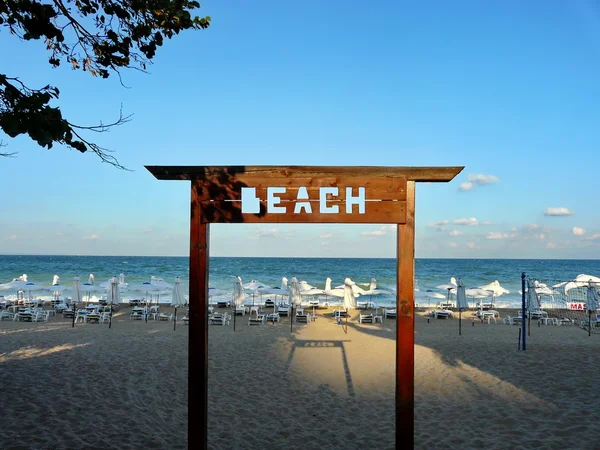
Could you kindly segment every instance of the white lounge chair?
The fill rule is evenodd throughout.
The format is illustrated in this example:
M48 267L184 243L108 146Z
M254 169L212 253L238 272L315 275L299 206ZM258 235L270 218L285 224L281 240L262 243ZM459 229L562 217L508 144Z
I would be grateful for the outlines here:
M248 325L262 325L266 323L266 315L262 313L261 313L257 310L253 310L249 316L248 323Z
M388 317L395 318L397 317L397 310L395 309L385 309L384 308L383 313L384 318L390 318Z
M215 313L210 316L209 315L209 320L210 324L218 325L222 325L223 326L229 324L230 318L229 314L225 313Z
M370 323L374 323L374 315L372 314L360 314L359 317L359 323L366 323L366 322Z
M277 309L277 313L280 315L284 315L289 316L291 307L287 305L279 305Z
M49 318L49 312L47 311L36 311L32 316L32 322L47 322Z
M5 319L12 320L14 319L14 313L13 313L8 310L1 310L0 313L0 321Z

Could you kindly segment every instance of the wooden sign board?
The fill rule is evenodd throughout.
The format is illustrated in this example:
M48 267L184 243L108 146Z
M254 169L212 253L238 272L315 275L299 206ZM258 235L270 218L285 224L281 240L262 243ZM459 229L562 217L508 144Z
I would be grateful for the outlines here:
M145 166L156 178L166 180L191 180L189 327L188 408L188 449L207 449L208 363L208 317L209 223L350 223L397 224L397 315L396 340L396 447L412 448L414 437L414 282L415 182L446 182L453 179L464 167L343 167L285 166L281 167L261 166Z

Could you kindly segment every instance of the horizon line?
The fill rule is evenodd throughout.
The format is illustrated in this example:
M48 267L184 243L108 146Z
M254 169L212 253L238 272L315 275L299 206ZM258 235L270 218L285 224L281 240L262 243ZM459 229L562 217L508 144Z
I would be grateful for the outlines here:
M69 254L26 254L8 253L6 254L0 254L0 257L7 256L35 256L50 257L54 256L63 257L91 257L136 258L189 258L189 255L91 255ZM600 261L600 258L521 258L515 257L511 258L501 257L503 258L487 257L421 257L415 256L414 259L431 259L454 260L466 259L475 260L553 260L576 261ZM330 256L326 257L318 256L245 256L209 255L210 258L266 258L315 259L397 259L397 257L361 257L339 256Z

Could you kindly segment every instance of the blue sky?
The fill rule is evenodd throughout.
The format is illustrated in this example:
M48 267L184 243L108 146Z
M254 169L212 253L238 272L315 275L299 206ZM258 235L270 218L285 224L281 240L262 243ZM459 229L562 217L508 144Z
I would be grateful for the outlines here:
M189 183L155 180L143 165L304 165L465 166L465 170L450 184L417 184L416 257L539 258L597 258L600 247L599 147L600 141L600 5L593 1L401 2L308 1L301 3L275 1L251 2L202 0L199 14L213 17L210 30L181 34L160 49L149 74L130 71L123 73L124 89L116 77L103 81L65 67L50 69L42 42L20 42L0 30L0 72L19 76L30 86L57 85L61 91L60 105L67 117L84 125L115 119L122 103L125 114L134 113L133 122L95 138L98 143L116 151L115 156L134 172L120 171L89 155L63 148L41 149L24 137L13 139L0 136L19 157L0 159L0 254L187 255L189 232ZM212 226L211 254L219 256L395 256L395 232L392 228L373 225L334 226L314 225Z

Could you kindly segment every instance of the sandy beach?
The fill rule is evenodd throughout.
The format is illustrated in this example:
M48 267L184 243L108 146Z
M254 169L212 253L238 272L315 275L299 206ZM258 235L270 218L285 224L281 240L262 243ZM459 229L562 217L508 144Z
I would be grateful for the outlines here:
M69 321L58 316L45 323L0 322L0 428L0 449L132 449L137 448L186 449L187 419L187 326L180 324L175 332L171 322L130 321L126 305L116 315L112 329L106 325L78 324L72 329ZM209 447L213 449L394 449L394 318L379 324L359 324L354 311L346 334L326 310L319 310L317 321L290 329L289 319L283 318L280 324L248 327L246 318L238 319L235 334L231 326L211 326L209 357ZM458 319L429 320L420 315L416 318L415 379L415 449L499 449L528 448L551 449L599 449L595 433L600 417L597 402L600 340L573 326L533 326L526 353L517 350L518 326L463 321L462 335L458 336Z

